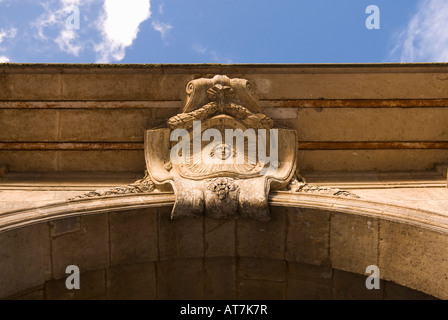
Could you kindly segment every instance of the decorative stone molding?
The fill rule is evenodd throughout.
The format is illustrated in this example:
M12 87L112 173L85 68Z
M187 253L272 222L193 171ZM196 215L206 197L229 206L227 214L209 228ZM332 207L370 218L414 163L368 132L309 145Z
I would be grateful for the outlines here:
M288 190L293 193L313 193L330 195L335 196L339 196L359 199L360 197L357 195L345 190L338 189L319 186L311 185L307 183L303 177L299 176L298 178L295 177L291 179L287 187Z
M270 190L283 190L295 173L296 165L297 138L295 130L279 128L274 129L274 122L261 109L256 93L247 79L231 79L224 75L217 75L211 79L203 78L190 81L186 88L186 98L180 113L167 120L167 128L163 128L145 131L145 154L147 169L152 181L158 186L169 184L173 187L176 199L171 218L206 215L215 218L233 218L238 215L265 221L270 220L267 198Z
M102 197L109 196L122 195L131 194L150 193L155 190L155 186L149 177L147 172L145 172L145 177L136 181L130 185L124 186L115 187L107 189L92 191L82 195L72 198L68 199L68 201L78 200L88 198Z

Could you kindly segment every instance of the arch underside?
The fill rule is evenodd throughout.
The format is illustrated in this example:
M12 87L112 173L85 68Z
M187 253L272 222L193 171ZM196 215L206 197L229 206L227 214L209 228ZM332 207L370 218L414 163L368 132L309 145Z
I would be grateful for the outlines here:
M112 299L116 298L161 299L182 298L193 299L337 299L448 298L447 268L448 250L448 217L434 212L414 209L379 202L317 194L271 192L269 199L272 221L264 222L245 219L219 220L204 217L173 220L168 219L175 196L169 192L90 198L68 202L58 202L37 208L0 214L1 255L9 258L0 261L3 284L0 288L1 298L28 298L32 297L52 299L73 298ZM65 288L65 267L73 264L80 267L82 279L91 284L74 295ZM379 290L368 290L365 286L366 268L371 265L379 266L381 281Z

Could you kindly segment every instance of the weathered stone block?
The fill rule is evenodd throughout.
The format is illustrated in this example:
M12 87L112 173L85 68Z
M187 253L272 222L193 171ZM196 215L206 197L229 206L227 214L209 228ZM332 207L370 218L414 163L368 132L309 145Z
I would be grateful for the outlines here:
M180 260L161 261L157 263L157 299L194 299L204 299L204 272L202 259L184 259Z
M378 265L378 221L372 218L356 216L348 214L334 213L331 218L330 251L332 267L342 270L361 274L365 274L366 268L370 265Z
M29 70L21 70L17 73L12 70L8 73L2 74L1 78L0 93L0 99L5 100L57 100L60 98L61 90L61 74L54 70L47 69L46 71L41 70L37 72Z
M333 274L333 299L340 300L383 300L384 282L380 280L380 289L368 289L365 284L367 277L363 275L334 269Z
M170 220L171 207L162 207L157 209L159 212L159 244L160 260L191 258L198 258L204 256L203 218L187 218L175 220Z
M206 216L205 221L205 257L234 257L235 253L236 221L234 220L222 220L207 218Z
M0 109L0 137L0 141L5 142L17 142L24 141L28 142L39 141L57 141L59 128L59 110L31 109L26 109L22 110L18 109Z
M10 172L51 172L58 171L58 151L33 151L29 150L27 151L0 151L0 165L7 165Z
M67 219L54 220L49 223L50 227L51 236L54 237L68 233L70 233L75 232L80 230L80 219L79 217L76 217L72 218L65 218Z
M268 116L272 118L273 119L296 119L298 115L298 108L264 108L264 110Z
M104 150L100 151L96 150L90 151L58 151L59 159L59 171L74 172L93 172L138 172L136 171L144 172L145 167L143 151L135 150Z
M225 300L236 299L236 270L235 259L231 258L210 258L205 260L205 292L204 299L216 299Z
M415 226L385 221L380 221L380 242L379 247L380 253L379 262L379 266L382 278L393 281L404 286L427 293L441 299L448 299L448 237L444 234L439 233Z
M287 299L298 300L324 300L331 299L332 283L332 269L328 267L323 267L299 263L288 262L287 289Z
M291 261L305 263L316 265L325 265L329 263L329 241L330 219L330 213L326 211L300 208L286 208L288 220L286 246L286 260Z
M253 258L245 258L243 257L239 259L238 266L238 275L239 279L265 280L270 281L275 281L282 282L286 280L286 262L283 260L261 259Z
M303 141L418 141L447 141L448 135L445 129L448 125L448 108L381 108L377 108L304 108L300 109L298 119L292 120L286 120L286 125L297 130L298 136ZM319 126L314 125L319 122Z
M42 284L47 280L51 278L51 268L50 247L49 232L47 224L43 223L2 233L1 232L0 237L0 298L5 298L19 292Z
M22 295L14 299L15 300L44 300L44 291L43 289L39 289Z
M144 209L110 213L110 239L111 265L124 264L130 264L148 261L155 261L158 259L157 236L157 208L148 208Z
M139 100L150 99L156 95L162 75L158 74L133 74L128 72L124 73L116 72L113 70L106 70L108 71L95 74L63 73L62 79L63 97L68 100L75 100L79 99L86 100L126 100L124 99ZM96 85L92 86L93 81Z
M298 166L301 171L355 171L378 170L388 171L397 170L429 170L433 168L435 162L444 162L448 157L448 150L438 149L390 149L386 150L298 150Z
M143 134L145 129L154 126L154 121L151 115L150 109L93 109L77 109L73 110L61 110L60 127L60 135L59 139L62 141L100 141L109 142L114 141L139 142L143 142Z
M281 71L277 73L271 70L264 70L258 69L256 73L247 75L248 78L257 84L260 99L360 99L415 99L439 97L439 98L448 97L447 93L443 92L443 82L436 78L437 72L420 72L416 70L412 72L400 72L396 69L387 68L382 70L378 69L374 71L356 67L355 69L345 67L327 68L324 73L315 71L323 71L319 67L305 70L299 67L290 70L288 74ZM223 69L223 73L227 70Z
M155 118L159 118L165 120L165 121L169 119L171 117L177 114L182 106L182 105L179 101L178 106L174 107L160 108L154 108L152 109L152 113Z
M98 270L93 270L82 273L80 273L80 289L67 289L66 284L66 278L61 278L63 279L49 281L45 283L45 298L48 300L83 300L100 296L105 294L105 271L102 269Z
M151 263L144 263L127 265L115 266L106 270L107 276L107 299L111 300L133 300L156 299L156 282L155 263Z
M238 280L238 299L247 300L281 300L285 298L285 282L266 281L258 280Z
M55 278L59 279L66 276L65 270L68 265L75 265L79 267L81 273L91 270L103 268L109 266L109 241L108 218L108 214L99 214L101 215L82 216L80 219L80 231L63 235L56 237L52 237L52 251L53 273Z
M257 221L241 218L237 219L237 235L238 243L237 245L238 255L242 257L249 257L275 259L284 259L285 252L286 222L286 212L285 208L277 207L270 207L272 221L266 222Z
M129 72L129 70L112 70L94 74L64 73L62 77L63 98L67 100L74 100L78 99L91 100L181 100L185 91L185 85L194 77L190 74L164 74L157 70L151 70L147 69L142 72L139 69L138 72ZM97 84L92 87L92 83ZM178 86L179 82L182 85Z

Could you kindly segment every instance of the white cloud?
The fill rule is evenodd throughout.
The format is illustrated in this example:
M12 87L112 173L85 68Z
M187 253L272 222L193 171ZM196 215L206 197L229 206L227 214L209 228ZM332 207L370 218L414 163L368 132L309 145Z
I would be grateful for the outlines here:
M8 57L4 56L0 56L0 63L5 63L10 61L10 59Z
M56 17L60 14L62 10L56 10L55 12L54 8L50 7L49 3L45 2L41 4L46 12L40 16L39 16L37 20L31 23L31 25L37 29L37 38L39 38L43 40L48 40L47 36L45 34L44 29L48 27L52 26L58 23L58 18Z
M192 46L192 49L197 52L203 54L205 54L207 52L207 48L204 47L198 44L196 44Z
M162 23L155 21L152 22L152 27L157 31L161 33L161 36L163 40L165 39L168 32L173 28L170 24Z
M448 62L448 2L445 0L423 0L419 3L418 10L408 24L405 30L398 34L397 39L397 43L395 47L391 52L391 56L397 58L402 62Z
M45 2L41 5L45 8L45 13L43 14L35 21L31 24L37 29L37 38L46 41L50 40L45 31L49 29L53 29L57 30L58 35L52 39L58 46L61 51L66 52L75 56L78 56L84 44L79 39L79 33L77 29L71 29L67 27L67 21L75 13L75 8L79 8L81 4L81 0L61 0L58 4L51 2ZM87 1L83 1L83 5L89 4L95 0L89 0Z
M113 61L119 61L124 58L126 48L130 46L136 38L139 31L139 25L150 17L150 0L47 0L41 3L45 11L31 25L36 29L35 38L44 42L56 44L61 52L65 52L74 56L79 56L84 49L92 49L96 54L96 61L106 63ZM78 30L74 17L79 17L79 28ZM75 9L79 10L79 15L75 15Z
M232 59L227 58L218 53L216 50L211 50L203 46L198 44L194 44L191 48L198 53L202 55L208 55L211 62L218 63L227 63L225 64L233 63Z
M75 43L77 36L76 32L72 29L65 29L60 32L60 33L56 39L54 40L62 51L69 53L75 56L78 56L82 48L82 45L78 43L79 44Z
M11 28L3 29L5 28L0 29L0 43L1 43L6 39L15 37L17 33L17 29L13 27L9 27ZM0 63L2 63L9 62L10 60L7 56L3 55L1 55L0 58ZM4 47L0 47L0 51L6 51Z
M150 9L150 0L131 0L125 1L109 0L105 0L103 8L104 11L100 17L98 27L101 32L102 37L102 41L94 47L97 54L97 62L107 63L111 61L121 61L125 56L125 49L130 46L136 38L139 31L140 24L149 18L151 14Z
M15 37L17 33L17 29L13 27L6 29L0 29L0 43L2 43L4 39L9 38L13 38Z

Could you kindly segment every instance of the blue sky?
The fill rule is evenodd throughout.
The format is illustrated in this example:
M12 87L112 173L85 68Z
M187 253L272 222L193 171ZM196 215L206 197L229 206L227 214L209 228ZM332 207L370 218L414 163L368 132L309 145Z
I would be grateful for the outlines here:
M65 63L353 63L376 62L448 62L448 0L220 0L0 0L0 62ZM372 13L365 10L370 5L376 5L379 10L379 29L368 29L365 22Z

